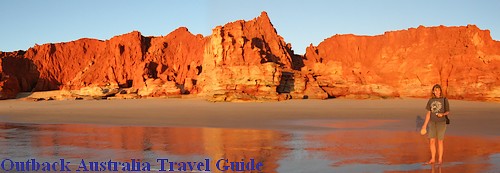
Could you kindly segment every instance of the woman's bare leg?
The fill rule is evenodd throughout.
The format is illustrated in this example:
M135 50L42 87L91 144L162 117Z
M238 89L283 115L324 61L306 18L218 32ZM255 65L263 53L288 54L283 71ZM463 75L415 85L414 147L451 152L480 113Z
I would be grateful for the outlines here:
M444 140L438 140L438 163L441 164L443 160L442 157L443 159L444 147Z
M431 160L427 163L431 164L435 162L436 148L436 138L430 138L430 144L429 144L431 155Z

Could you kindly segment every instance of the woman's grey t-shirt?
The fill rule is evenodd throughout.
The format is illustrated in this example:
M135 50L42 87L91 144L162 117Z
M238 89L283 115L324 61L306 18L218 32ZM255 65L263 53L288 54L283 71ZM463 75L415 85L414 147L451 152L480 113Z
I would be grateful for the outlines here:
M429 111L431 111L430 117L430 121L437 122L442 122L446 121L446 118L444 116L442 117L441 118L436 115L436 113L444 113L449 111L449 106L448 99L446 98L430 98L428 102L426 108Z

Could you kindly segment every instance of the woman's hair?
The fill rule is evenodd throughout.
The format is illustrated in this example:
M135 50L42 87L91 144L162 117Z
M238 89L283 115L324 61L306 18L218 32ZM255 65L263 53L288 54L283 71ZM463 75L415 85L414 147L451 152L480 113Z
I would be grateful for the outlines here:
M440 90L440 97L443 97L443 92L441 86L439 84L435 84L432 88L431 93L432 98L438 98L434 93L434 89L437 88Z

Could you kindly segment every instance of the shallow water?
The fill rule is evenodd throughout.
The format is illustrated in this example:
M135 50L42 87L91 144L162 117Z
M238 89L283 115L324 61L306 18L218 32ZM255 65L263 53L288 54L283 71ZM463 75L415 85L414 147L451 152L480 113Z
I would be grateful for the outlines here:
M255 163L262 162L261 171L238 171L242 172L370 172L494 172L500 170L500 138L496 136L446 136L445 163L441 166L420 165L429 159L427 139L414 131L388 130L367 124L382 124L386 121L370 122L364 119L358 122L336 123L321 122L315 124L322 127L329 127L322 130L262 130L250 129L163 127L125 126L114 126L83 124L27 124L5 123L0 124L0 154L5 168L9 168L9 159L15 162L25 162L33 158L40 162L55 162L61 159L71 163L69 167L74 173L81 165L81 161L90 162L106 162L110 160L118 162L131 162L131 158L142 163L151 163L151 172L162 172L157 159L162 158L177 162L205 162L208 158L211 172L221 172L215 164L222 158L237 162L249 162L252 158ZM205 167L191 171L189 165L186 172L207 172ZM353 124L361 128L348 128ZM185 172L179 171L176 165L173 172ZM115 172L107 170L102 172Z

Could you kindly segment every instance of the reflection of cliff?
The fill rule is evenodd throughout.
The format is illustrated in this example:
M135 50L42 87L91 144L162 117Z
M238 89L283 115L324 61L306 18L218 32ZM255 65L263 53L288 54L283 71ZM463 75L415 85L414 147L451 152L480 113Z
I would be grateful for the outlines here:
M229 159L229 161L242 161L242 159L246 162L250 162L250 159L255 159L255 162L263 162L264 167L262 172L275 172L278 167L278 162L283 156L285 151L283 144L287 140L287 137L278 132L266 130L252 130L236 129L232 130L224 129L203 129L203 135L205 143L205 149L204 153L206 153L212 158L213 166L217 160L223 158ZM229 164L225 164L225 166L230 166Z
M124 161L135 159L152 162L157 158L167 158L179 161L199 161L209 157L213 166L219 158L226 158L232 161L247 161L251 158L264 163L263 172L277 172L278 168L289 170L296 168L305 168L297 170L319 170L313 167L319 166L303 159L308 159L325 161L327 166L323 171L333 171L352 172L348 169L354 167L365 170L373 167L375 172L421 172L429 167L420 167L419 163L425 162L429 158L427 138L413 132L378 130L352 129L303 133L305 137L294 138L294 134L290 135L274 131L262 130L199 128L124 127L85 125L20 125L0 123L0 145L2 157L14 159L23 158L56 159L60 158L105 161L110 159ZM495 170L492 164L496 164L495 156L500 150L498 137L453 136L447 135L445 142L445 153L443 171L450 172L485 172Z
M85 38L65 43L52 43L37 45L25 51L0 53L0 99L14 98L19 91L74 90L70 95L87 96L128 94L132 97L156 97L189 94L203 96L215 101L252 100L277 100L295 98L319 98L352 97L356 98L387 97L427 97L429 88L436 83L441 84L450 98L477 100L498 100L500 93L500 69L500 43L492 39L488 30L481 30L473 25L454 27L421 27L389 32L375 36L335 35L325 40L316 46L310 45L303 56L294 54L291 44L285 42L273 26L266 11L258 17L248 21L239 20L214 28L210 36L194 35L182 26L166 36L156 37L144 37L137 31L117 36L105 41ZM283 81L292 81L289 77L293 78L293 87L283 91Z
M218 159L226 158L232 161L241 161L241 159L248 161L253 158L257 162L263 162L264 166L264 172L275 172L278 166L277 162L283 155L284 150L282 144L287 139L281 134L275 131L263 130L216 129L210 128L172 128L138 127L97 126L87 125L37 125L34 129L26 129L34 134L39 134L34 137L32 144L34 148L45 148L42 153L47 156L57 156L71 158L82 158L89 159L98 156L98 157L113 158L124 160L129 160L133 158L144 160L150 159L155 162L156 157L168 157L172 155L188 158L193 155L208 157L212 162L213 167ZM65 147L76 148L80 150L91 149L97 153L84 153L84 154L60 150ZM102 156L105 150L110 150L114 152L108 156ZM0 128L5 129L8 125L0 125ZM127 158L115 158L120 155ZM155 152L156 156L147 154ZM24 128L26 127L20 126L16 128ZM181 161L192 161L190 160L178 160ZM5 136L0 133L0 137Z
M322 148L310 147L306 150L324 152L332 160L338 161L331 164L335 167L340 167L353 164L356 165L367 164L377 164L382 162L387 165L393 165L423 163L430 158L428 145L428 140L425 136L421 136L415 132L405 132L374 130L351 130L347 131L341 131L333 132L321 135L309 135L306 139L317 145L318 143L322 144ZM498 138L487 139L489 138L470 137L446 136L444 162L449 163L456 162L460 163L465 162L472 158L481 158L487 160L493 155L500 151L499 140ZM448 165L442 169L447 171L446 172L454 170L458 172L482 172L485 170L491 170L488 164L482 163L467 163L463 165Z

